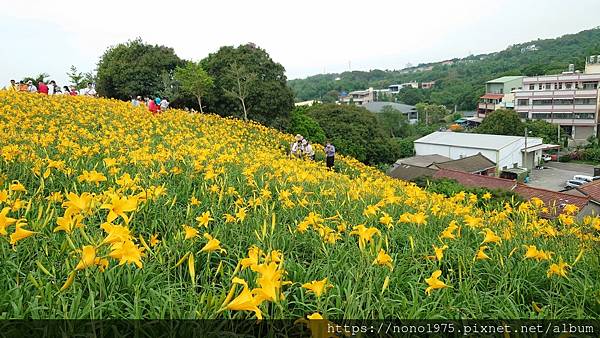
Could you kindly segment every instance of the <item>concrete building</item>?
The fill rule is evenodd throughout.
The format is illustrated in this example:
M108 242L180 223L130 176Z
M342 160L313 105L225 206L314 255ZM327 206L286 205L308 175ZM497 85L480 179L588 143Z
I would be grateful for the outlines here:
M523 78L523 89L515 92L515 109L523 119L540 119L560 125L574 143L583 143L590 136L595 136L599 135L598 121L599 105L600 61L600 55L589 57L586 61L586 65L584 73L575 70L573 65L570 65L569 70L558 75L548 75Z
M389 91L391 94L395 94L399 93L401 89L406 88L418 88L419 86L418 82L416 82L412 81L414 82L410 82L399 84L395 84L388 86Z
M488 113L501 108L514 109L514 95L513 91L522 89L524 76L505 76L486 82L486 93L482 96L480 98L477 111L479 117L484 118Z
M373 88L370 88L366 90L353 91L349 93L345 96L340 97L340 103L352 103L356 105L363 105L367 103L376 101L376 93Z
M433 88L436 82L437 81L431 81L429 82L422 82L421 84L421 88L424 89L429 89Z
M415 151L416 155L431 155L435 154L445 156L454 160L474 155L480 153L491 161L495 163L497 174L506 169L523 167L531 169L540 163L543 150L554 148L558 146L553 145L543 144L542 139L535 137L528 137L466 133L444 132L434 132L419 139L414 142Z

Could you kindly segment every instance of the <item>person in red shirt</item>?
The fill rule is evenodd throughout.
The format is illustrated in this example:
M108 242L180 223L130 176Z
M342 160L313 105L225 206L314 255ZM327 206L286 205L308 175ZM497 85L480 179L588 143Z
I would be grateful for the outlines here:
M47 85L43 82L41 80L38 84L38 92L45 95L48 95L48 91L49 89Z
M149 111L153 113L155 116L158 113L159 107L155 102L154 100L149 100L148 107Z
M77 96L78 94L75 86L71 86L70 91L69 95L70 94L72 96Z

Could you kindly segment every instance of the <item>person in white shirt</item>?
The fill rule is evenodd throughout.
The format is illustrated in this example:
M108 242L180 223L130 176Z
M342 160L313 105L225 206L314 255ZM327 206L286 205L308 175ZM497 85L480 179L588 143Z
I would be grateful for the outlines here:
M86 88L84 88L80 91L80 95L89 96L96 96L96 92L92 84L93 83L88 83Z
M296 141L292 144L291 148L291 152L290 152L292 156L301 157L303 152L303 148L302 143L303 137L299 134L298 133L295 137Z
M27 83L28 85L28 92L32 93L36 93L37 92L37 88L30 79Z
M49 82L48 89L48 95L53 95L57 94L57 90L59 93L60 91L57 87L56 82L53 80Z
M163 97L161 101L160 102L160 110L164 112L164 111L168 109L170 103L169 102L166 97L164 99Z
M315 153L312 147L312 146L308 140L304 139L302 142L302 143L304 150L304 154L310 159L314 161L315 157Z

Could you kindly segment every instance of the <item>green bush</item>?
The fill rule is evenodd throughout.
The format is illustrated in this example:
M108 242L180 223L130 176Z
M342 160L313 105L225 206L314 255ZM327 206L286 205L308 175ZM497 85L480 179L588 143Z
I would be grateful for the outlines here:
M319 143L323 144L326 139L325 133L316 120L309 116L305 112L307 108L296 107L292 112L290 121L289 132L293 134L300 134L313 143Z

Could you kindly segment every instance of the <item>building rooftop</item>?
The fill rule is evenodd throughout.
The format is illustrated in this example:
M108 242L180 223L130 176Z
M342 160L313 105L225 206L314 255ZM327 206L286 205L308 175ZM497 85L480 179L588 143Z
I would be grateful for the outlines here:
M582 185L581 186L576 188L576 190L581 192L593 200L599 203L600 203L600 180L596 180Z
M418 155L411 157L398 159L395 164L402 164L416 166L425 168L437 162L438 163L444 162L451 161L451 159L445 156L436 154L429 155Z
M590 199L589 197L581 197L570 194L532 187L519 183L513 191L526 200L536 197L544 202L544 206L548 208L548 213L541 214L543 217L552 219L558 216L562 211L565 205L570 204L576 205L581 210L587 205Z
M524 138L520 136L495 135L489 134L463 133L451 132L434 132L416 140L413 143L432 144L482 149L499 150L507 146ZM535 137L528 137L528 144L530 147L542 143L542 139Z
M466 172L471 173L476 173L488 170L488 169L495 168L496 164L492 161L487 158L480 153L474 155L455 160L452 160L439 163L434 163L430 166L442 169L448 169Z
M485 82L488 83L504 83L509 82L511 81L525 78L525 76L505 76Z
M447 178L456 180L459 183L467 187L495 189L511 190L517 185L516 181L500 178L489 176L475 174L449 169L440 169L432 176L435 178Z
M429 168L423 167L404 164L400 164L391 170L388 174L389 176L407 181L410 181L423 176L433 176L437 170Z
M370 102L364 105L363 106L368 110L372 112L377 113L381 112L385 106L390 106L395 109L398 110L403 113L407 113L416 111L416 110L415 106L392 102L382 102L378 101L376 102Z

